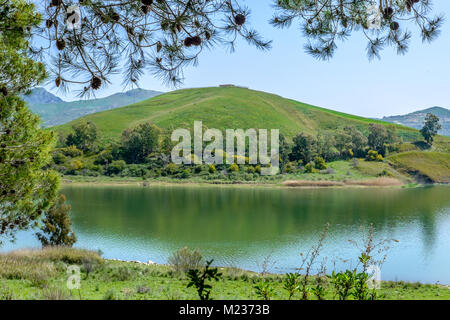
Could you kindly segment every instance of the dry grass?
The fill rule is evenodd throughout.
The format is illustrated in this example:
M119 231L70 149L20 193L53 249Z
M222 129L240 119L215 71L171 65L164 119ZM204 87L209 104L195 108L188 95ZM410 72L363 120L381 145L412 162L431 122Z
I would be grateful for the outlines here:
M404 182L394 178L384 177L378 177L378 178L356 181L348 181L347 180L346 185L360 186L399 186L404 185Z
M13 279L25 279L30 281L33 286L40 287L45 286L49 278L57 273L57 263L63 262L69 264L80 264L84 261L89 260L100 263L104 260L96 253L91 251L60 247L50 247L42 249L28 249L15 251L4 254L0 254L0 278L12 280Z
M335 181L318 181L298 180L288 180L290 181L286 181L282 184L285 186L292 187L325 187L340 186L344 186L345 184L346 183Z
M372 186L376 187L383 186L400 186L404 184L403 182L399 180L394 178L384 177L375 178L364 180L351 180L342 182L336 181L315 181L299 180L295 180L285 181L282 185L289 187L330 187L353 186L365 186L369 187Z

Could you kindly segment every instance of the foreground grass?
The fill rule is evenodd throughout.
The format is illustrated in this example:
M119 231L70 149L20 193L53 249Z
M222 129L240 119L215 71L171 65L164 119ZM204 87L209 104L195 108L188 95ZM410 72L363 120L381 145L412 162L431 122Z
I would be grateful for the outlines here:
M62 248L50 248L43 250L29 250L14 252L7 254L0 254L0 300L11 299L44 299L48 300L69 299L117 300L122 299L145 300L198 299L194 288L186 288L188 281L183 274L174 272L171 266L138 264L139 263L104 260L96 253L82 250ZM219 268L223 275L220 281L213 283L212 298L225 300L232 299L258 299L255 293L254 286L264 280L269 282L274 289L273 299L287 299L288 294L283 288L284 275L267 274L263 275L234 268ZM450 288L445 286L415 283L395 282L383 282L379 293L383 299L395 300L408 299L450 299ZM81 290L67 290L67 266L78 265L81 269ZM329 282L326 283L327 292L326 299L334 299ZM299 299L299 293L292 298Z

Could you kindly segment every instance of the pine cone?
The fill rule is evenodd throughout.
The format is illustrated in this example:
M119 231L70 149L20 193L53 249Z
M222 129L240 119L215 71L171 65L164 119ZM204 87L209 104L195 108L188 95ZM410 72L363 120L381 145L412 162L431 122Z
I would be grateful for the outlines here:
M56 87L59 87L61 83L61 79L62 81L61 77L57 77L55 80L55 83Z
M64 50L64 49L66 45L65 41L62 39L60 39L56 41L56 46L58 50Z
M246 21L246 17L244 15L240 14L239 14L234 17L234 19L235 23L240 26L243 25Z
M395 31L399 29L400 26L398 22L395 21L391 23L390 26L391 30Z
M202 44L202 40L200 36L196 36L192 37L192 45L196 46L200 46Z
M97 90L99 89L102 83L101 79L95 76L91 79L91 85L92 89Z

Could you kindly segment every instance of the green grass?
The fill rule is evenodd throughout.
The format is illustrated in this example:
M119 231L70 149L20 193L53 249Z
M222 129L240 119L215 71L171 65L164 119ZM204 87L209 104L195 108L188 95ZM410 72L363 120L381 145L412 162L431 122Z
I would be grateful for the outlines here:
M158 265L151 265L105 260L101 259L96 253L71 249L52 248L51 249L27 251L0 255L0 299L122 299L145 300L198 299L195 289L186 287L188 280L183 274L177 273L170 266ZM254 286L263 280L268 281L274 290L273 299L287 299L288 294L283 288L284 275L274 274L263 275L234 268L219 268L223 275L220 281L213 283L212 298L217 299L258 299L255 293ZM445 286L415 283L395 282L382 282L382 288L377 292L385 299L450 299L450 289ZM74 264L81 266L81 289L69 291L66 286L67 274L67 267ZM330 283L326 282L326 299L334 299L333 292ZM86 271L89 260L92 267L88 277ZM22 274L11 272L15 270L22 270ZM299 300L300 296L298 292L293 298Z
M448 183L450 180L450 153L430 152L421 152L413 151L394 155L387 159L393 164L393 166L411 175L416 176L420 179L425 180L428 182L441 183Z
M393 125L389 123L365 118L304 104L272 94L241 88L217 88L188 89L175 91L132 105L108 111L92 114L60 126L54 127L56 131L66 134L71 130L72 125L84 119L94 122L99 129L101 141L108 142L119 139L123 130L143 122L149 121L165 129L192 128L195 120L203 121L204 127L223 130L228 128L233 129L240 128L244 129L253 128L278 129L289 138L301 132L316 133L322 130L335 130L350 124L367 133L369 123L381 123L387 125ZM416 140L419 136L419 132L414 129L396 125L399 134L407 141Z

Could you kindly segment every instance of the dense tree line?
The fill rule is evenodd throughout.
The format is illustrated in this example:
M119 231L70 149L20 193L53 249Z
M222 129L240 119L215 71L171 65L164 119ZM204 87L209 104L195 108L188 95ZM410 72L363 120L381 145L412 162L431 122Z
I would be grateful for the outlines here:
M115 175L145 177L174 176L183 178L198 174L216 174L217 171L229 174L237 174L241 172L251 174L259 174L261 166L248 164L248 157L245 165L228 164L208 166L183 165L179 166L171 163L170 154L174 145L170 140L168 131L148 122L124 130L119 141L102 146L99 140L99 135L94 123L83 121L73 126L72 131L64 141L63 145L54 153L53 158L60 171L66 174L79 174L83 172L89 175ZM280 161L282 173L289 173L295 168L301 168L306 172L313 172L327 169L327 162L357 158L365 158L370 161L381 161L387 152L387 148L399 141L395 127L378 124L369 124L367 136L355 126L348 126L332 131L322 131L315 135L303 132L299 133L290 141L281 133L280 138ZM87 159L93 159L93 165L88 164ZM246 147L246 156L248 153L249 145L247 140Z

